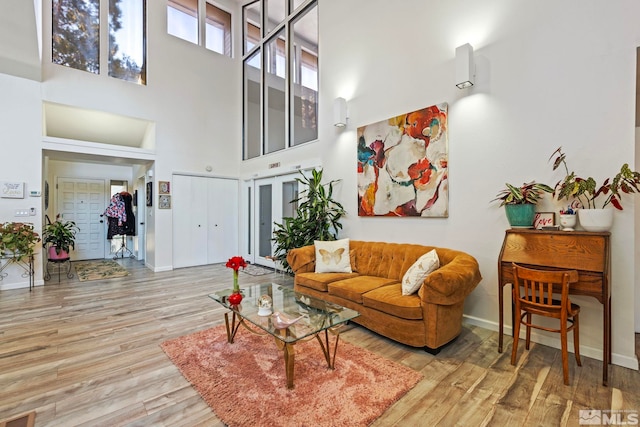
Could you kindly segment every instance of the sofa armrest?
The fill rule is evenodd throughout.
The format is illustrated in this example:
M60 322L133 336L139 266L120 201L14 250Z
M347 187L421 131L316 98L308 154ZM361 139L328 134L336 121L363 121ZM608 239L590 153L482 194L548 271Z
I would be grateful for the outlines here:
M475 288L480 282L482 278L477 260L473 257L464 253L458 253L450 262L428 275L419 291L419 295L422 300L428 303L443 305L450 305L458 303L464 300Z
M295 274L315 271L315 246L313 245L292 249L287 253L287 261L292 270Z

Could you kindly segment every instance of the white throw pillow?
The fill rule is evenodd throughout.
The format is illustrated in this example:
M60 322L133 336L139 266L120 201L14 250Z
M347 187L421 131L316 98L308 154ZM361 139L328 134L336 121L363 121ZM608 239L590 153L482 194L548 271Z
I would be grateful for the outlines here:
M330 241L314 241L316 262L315 265L315 273L340 272L352 273L350 260L349 239L340 239L342 240Z
M402 295L410 295L418 290L427 276L432 272L439 268L439 259L436 250L434 249L429 252L421 256L407 271L403 277L402 282Z

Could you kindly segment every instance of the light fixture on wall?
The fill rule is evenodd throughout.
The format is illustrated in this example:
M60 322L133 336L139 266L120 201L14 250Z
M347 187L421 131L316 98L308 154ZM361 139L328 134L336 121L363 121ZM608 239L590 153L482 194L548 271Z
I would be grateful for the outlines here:
M468 88L474 85L475 75L475 66L473 58L473 47L467 43L456 48L455 53L455 78L456 76L455 84L460 89Z
M334 100L333 112L334 114L334 126L339 127L345 127L347 123L348 116L347 107L347 102L345 98L339 97Z

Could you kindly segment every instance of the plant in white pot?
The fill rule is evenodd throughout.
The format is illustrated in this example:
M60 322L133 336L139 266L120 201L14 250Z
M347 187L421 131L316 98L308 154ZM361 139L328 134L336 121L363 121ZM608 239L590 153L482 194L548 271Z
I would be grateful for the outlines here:
M500 191L492 201L501 201L500 206L504 206L506 215L509 222L512 227L529 227L533 226L535 215L535 207L538 202L544 193L552 193L554 189L547 185L533 181L528 183L523 183L521 186L517 187L508 183L505 184L506 188Z
M606 208L610 205L619 210L623 210L622 203L622 194L640 193L640 172L632 171L627 163L622 165L619 172L612 178L606 178L601 185L598 185L593 177L584 178L577 176L574 172L570 172L566 162L566 155L562 151L562 147L558 147L551 156L549 160L554 159L553 171L563 164L565 171L565 177L554 186L554 196L559 200L565 199L569 200L574 199L578 200L581 207L578 211L578 219L583 228L588 231L606 231L611 228L613 221L613 210Z
M61 259L68 258L70 249L75 249L75 235L79 230L75 222L62 220L58 217L55 222L45 225L43 232L42 241L45 248L50 245L48 249L49 259Z

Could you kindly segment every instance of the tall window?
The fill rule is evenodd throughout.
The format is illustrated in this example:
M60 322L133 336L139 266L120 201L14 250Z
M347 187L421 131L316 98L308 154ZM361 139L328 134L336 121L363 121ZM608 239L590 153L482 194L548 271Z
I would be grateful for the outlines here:
M318 29L317 0L257 0L243 6L243 74L243 159L249 159L281 150L317 139L318 41Z
M99 0L52 0L52 63L66 66L76 69L98 74L100 69L99 40L100 35L99 16Z
M145 25L145 2L140 0L109 0L109 75L113 77L142 84L146 84Z
M99 0L52 0L52 62L61 65L97 74L100 74L100 11ZM146 54L145 49L146 19L145 0L109 0L108 17L109 28L108 35L108 72L109 76L142 84L146 84Z

